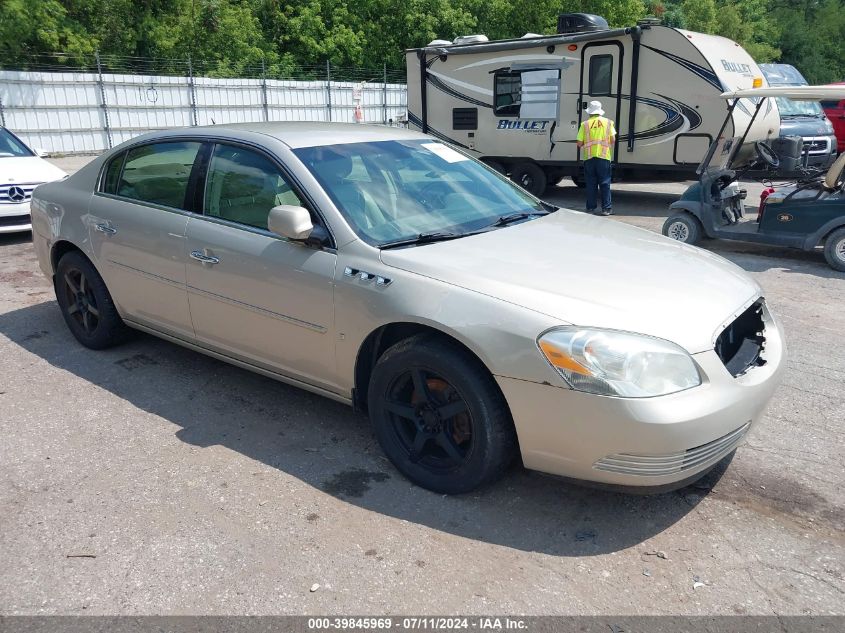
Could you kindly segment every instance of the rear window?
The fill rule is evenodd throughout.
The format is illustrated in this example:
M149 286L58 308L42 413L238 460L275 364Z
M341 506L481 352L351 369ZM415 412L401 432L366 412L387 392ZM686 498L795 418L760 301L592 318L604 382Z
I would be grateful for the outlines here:
M136 147L128 151L120 177L116 193L123 197L178 209L184 209L189 177L200 146L199 142L164 142ZM108 171L105 180L109 179Z
M107 166L101 184L100 191L111 194L116 193L120 175L126 155L127 153L123 152L111 159Z

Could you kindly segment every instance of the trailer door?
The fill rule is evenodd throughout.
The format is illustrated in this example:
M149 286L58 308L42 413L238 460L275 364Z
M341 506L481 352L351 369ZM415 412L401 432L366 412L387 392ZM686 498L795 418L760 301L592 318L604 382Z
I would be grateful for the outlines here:
M613 120L617 131L617 142L614 151L614 163L618 160L619 137L626 132L622 128L621 114L622 59L624 50L621 42L593 42L585 45L581 51L582 63L578 125L587 118L586 109L589 102L595 100L600 101L605 112L604 116Z

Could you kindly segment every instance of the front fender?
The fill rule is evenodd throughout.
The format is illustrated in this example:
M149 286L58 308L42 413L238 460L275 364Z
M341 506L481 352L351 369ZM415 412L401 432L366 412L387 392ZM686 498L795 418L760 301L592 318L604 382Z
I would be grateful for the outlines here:
M702 207L702 203L697 201L689 200L678 200L670 205L670 211L685 211L690 213L699 219L701 219Z

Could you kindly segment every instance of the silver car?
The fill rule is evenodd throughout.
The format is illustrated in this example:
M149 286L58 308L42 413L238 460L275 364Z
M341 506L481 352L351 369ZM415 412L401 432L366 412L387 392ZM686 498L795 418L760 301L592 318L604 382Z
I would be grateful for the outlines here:
M623 486L661 488L697 479L732 451L762 414L784 368L784 335L751 277L724 259L644 230L544 204L481 163L431 137L395 128L313 123L254 123L157 132L136 138L94 160L66 181L39 186L32 200L33 238L41 268L54 283L58 304L72 333L83 345L97 350L122 342L132 327L367 411L383 449L396 468L419 485L443 493L462 493L495 480L518 455L526 467L568 477Z

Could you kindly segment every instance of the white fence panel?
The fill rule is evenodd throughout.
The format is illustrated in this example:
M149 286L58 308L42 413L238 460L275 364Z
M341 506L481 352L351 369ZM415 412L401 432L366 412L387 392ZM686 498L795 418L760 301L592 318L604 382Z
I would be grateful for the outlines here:
M406 85L397 83L288 80L232 79L147 75L0 71L0 122L32 146L54 154L99 152L148 131L184 126L263 121L321 121L356 122L356 107L360 105L360 121L371 123L406 121L407 101Z

